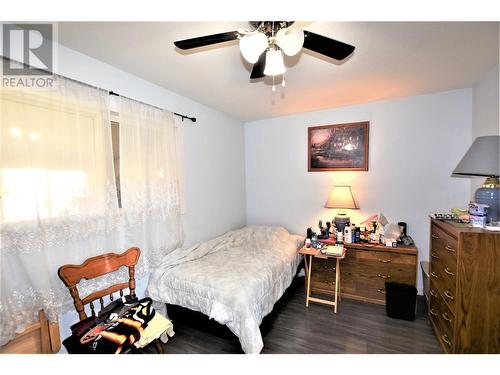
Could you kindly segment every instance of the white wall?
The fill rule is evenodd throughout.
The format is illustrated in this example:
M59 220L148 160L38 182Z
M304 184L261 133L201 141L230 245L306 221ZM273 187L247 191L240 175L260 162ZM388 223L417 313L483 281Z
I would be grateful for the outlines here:
M196 117L196 124L186 120L183 125L184 133L186 206L186 212L183 216L186 245L211 238L230 230L244 226L246 221L245 200L244 128L241 122L210 108L99 61L63 46L57 46L58 57L55 73L106 89L162 108ZM75 312L71 312L60 317L61 339L70 336L69 326L79 320ZM148 277L137 281L137 295L143 297Z
M408 223L409 234L413 237L419 250L419 259L428 259L429 225L428 214L433 211L447 211L453 207L463 207L468 203L470 184L468 180L449 177L452 171L471 142L472 104L472 89L460 90L359 105L245 123L247 224L283 225L294 233L305 234L306 227L317 226L318 219L331 221L336 211L323 208L331 187L335 184L347 184L352 186L352 191L360 206L360 211L350 210L351 218L358 223L370 214L382 212L392 222L403 221ZM369 172L307 172L307 127L312 126L370 120ZM418 289L421 294L421 277L419 269Z
M472 134L472 140L479 136L496 135L500 135L499 122L499 65L497 65L483 76L481 80L476 83L473 88L473 92L472 109L473 113ZM476 189L482 185L484 178L473 178L471 181L471 198L473 198Z

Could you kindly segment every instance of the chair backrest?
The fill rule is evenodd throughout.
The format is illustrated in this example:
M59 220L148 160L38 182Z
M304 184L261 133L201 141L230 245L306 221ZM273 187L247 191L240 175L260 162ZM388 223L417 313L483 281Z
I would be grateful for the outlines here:
M95 316L95 308L93 302L99 299L101 310L104 306L104 302L103 297L109 295L110 300L113 301L113 293L119 291L121 297L123 294L123 289L129 288L131 296L135 296L135 266L140 255L140 248L133 247L121 254L109 253L89 258L80 265L65 265L59 268L58 273L60 278L68 288L73 299L75 307L81 321L87 318L84 307L85 305L90 304L90 308L93 316ZM128 267L129 272L129 281L124 283L116 284L102 290L94 292L81 299L76 285L83 279L89 280L115 271L124 266Z

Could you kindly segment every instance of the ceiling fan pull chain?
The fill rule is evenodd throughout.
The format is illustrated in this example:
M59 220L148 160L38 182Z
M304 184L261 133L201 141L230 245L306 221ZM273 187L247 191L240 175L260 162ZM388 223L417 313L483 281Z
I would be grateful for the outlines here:
M282 87L285 87L286 86L285 79L285 75L283 72L282 79Z
M275 89L275 77L273 74L272 78L273 82L272 90L274 93Z

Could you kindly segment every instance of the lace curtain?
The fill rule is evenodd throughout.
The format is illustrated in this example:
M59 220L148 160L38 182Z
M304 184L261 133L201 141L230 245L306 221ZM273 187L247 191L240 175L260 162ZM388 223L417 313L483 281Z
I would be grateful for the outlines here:
M162 257L183 243L183 234L181 220L179 166L176 129L173 115L169 112L122 97L120 97L119 113L120 133L120 176L122 215L124 234L124 242L126 246L138 246L146 253L139 266L149 270L156 265Z
M57 275L58 268L65 263L78 264L89 257L108 252L121 252L131 246L140 246L142 253L136 274L139 278L155 264L161 256L182 243L182 231L180 218L178 174L175 127L170 113L123 98L120 105L119 162L121 189L116 189L110 119L109 93L59 77L52 88L43 89L17 88L2 88L0 92L0 281L0 345L7 343L15 334L38 319L37 311L44 308L50 320L55 321L60 313L73 308L69 292ZM128 276L124 269L115 273L83 284L79 289L82 296ZM121 192L121 211L118 206L118 192Z
M107 92L93 88L59 77L52 88L1 88L0 189L0 246L1 256L0 345L4 344L26 325L36 321L38 310L44 309L50 320L55 320L63 305L71 301L68 291L57 275L58 268L65 263L78 263L105 250L120 250L119 219L112 160L111 133L109 123L109 96Z

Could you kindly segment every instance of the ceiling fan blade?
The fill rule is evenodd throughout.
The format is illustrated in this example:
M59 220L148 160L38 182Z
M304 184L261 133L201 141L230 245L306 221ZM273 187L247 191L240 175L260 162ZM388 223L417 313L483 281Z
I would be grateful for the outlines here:
M232 32L227 32L215 34L199 37L177 41L173 42L175 46L183 50L191 49L214 44L220 43L237 39L239 35L238 31L230 31Z
M348 56L354 51L355 47L345 43L317 34L304 30L304 43L303 47L321 54L332 58L338 60L342 60Z
M250 79L254 79L261 78L265 76L264 71L266 63L266 52L268 51L264 51L259 57L258 61L254 64L251 72Z

